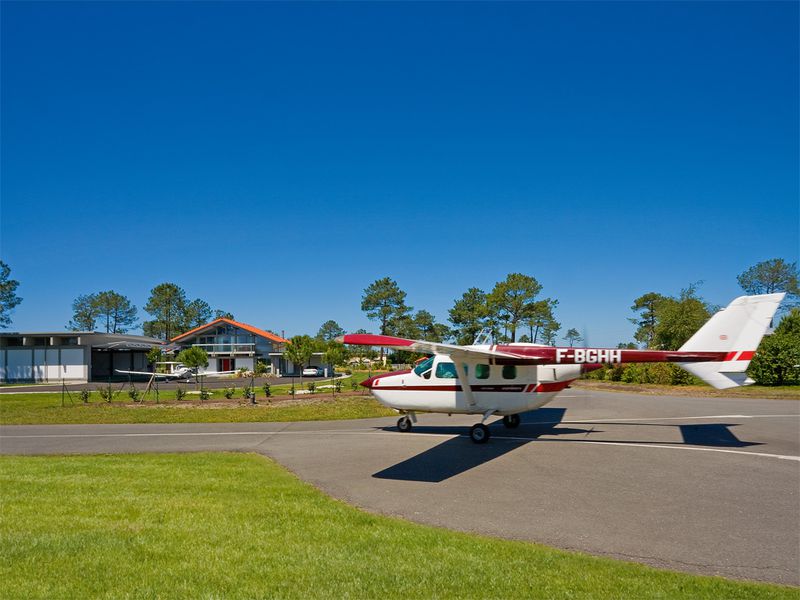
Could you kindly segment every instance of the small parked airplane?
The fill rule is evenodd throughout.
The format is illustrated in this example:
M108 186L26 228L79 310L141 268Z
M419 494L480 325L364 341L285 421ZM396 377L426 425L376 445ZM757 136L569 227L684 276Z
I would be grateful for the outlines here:
M747 368L785 293L738 297L717 313L677 351L636 350L595 348L560 348L527 343L492 345L488 332L482 332L473 345L462 346L369 334L350 334L339 337L337 341L347 344L384 347L433 355L411 369L374 376L362 382L379 402L404 414L396 424L401 432L409 432L416 421L416 411L455 414L483 414L482 421L471 428L470 437L476 443L485 443L491 436L485 422L491 415L502 415L504 425L512 430L520 424L520 413L542 407L582 374L606 364L644 362L673 362L720 390L755 383L745 375Z
M233 374L236 371L210 372L199 372L195 369L186 366L181 363L175 362L160 362L155 364L169 365L171 372L165 373L138 371L131 371L115 369L115 372L127 375L133 375L146 376L157 379L174 380L185 379L188 383L192 377L198 376L202 377L211 376L221 376Z

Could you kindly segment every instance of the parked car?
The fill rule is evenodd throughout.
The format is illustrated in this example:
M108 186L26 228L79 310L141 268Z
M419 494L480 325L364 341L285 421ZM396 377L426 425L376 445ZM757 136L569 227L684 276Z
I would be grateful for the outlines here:
M323 370L324 369L312 366L308 366L303 369L302 374L304 376L319 376L323 375Z

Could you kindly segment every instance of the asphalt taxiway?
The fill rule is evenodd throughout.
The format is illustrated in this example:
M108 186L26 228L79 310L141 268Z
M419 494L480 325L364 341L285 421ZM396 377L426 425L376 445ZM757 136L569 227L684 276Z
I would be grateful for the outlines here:
M466 435L478 418L471 416L422 415L411 433L397 433L394 419L286 423L9 426L0 427L0 452L7 454L40 454L216 451L248 451L266 454L329 494L366 509L429 524L507 538L526 540L683 571L800 585L800 402L789 400L728 399L650 396L572 389L538 411L524 414L521 427L508 431L498 421L491 425L492 437L487 445L474 445Z

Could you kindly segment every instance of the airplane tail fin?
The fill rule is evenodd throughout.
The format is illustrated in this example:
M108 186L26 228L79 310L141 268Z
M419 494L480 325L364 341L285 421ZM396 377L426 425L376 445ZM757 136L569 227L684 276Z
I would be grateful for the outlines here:
M725 361L709 362L679 363L681 367L718 389L725 389L755 383L745 375L748 366L780 303L784 299L785 293L768 294L738 297L725 308L719 311L680 348L681 351L726 352Z

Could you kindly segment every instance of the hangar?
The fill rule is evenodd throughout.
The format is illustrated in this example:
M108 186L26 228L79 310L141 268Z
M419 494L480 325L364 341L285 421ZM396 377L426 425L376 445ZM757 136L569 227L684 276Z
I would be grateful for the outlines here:
M0 333L0 382L86 382L114 378L114 369L143 370L148 367L146 356L150 349L163 344L160 340L144 336L83 331L85 332Z

